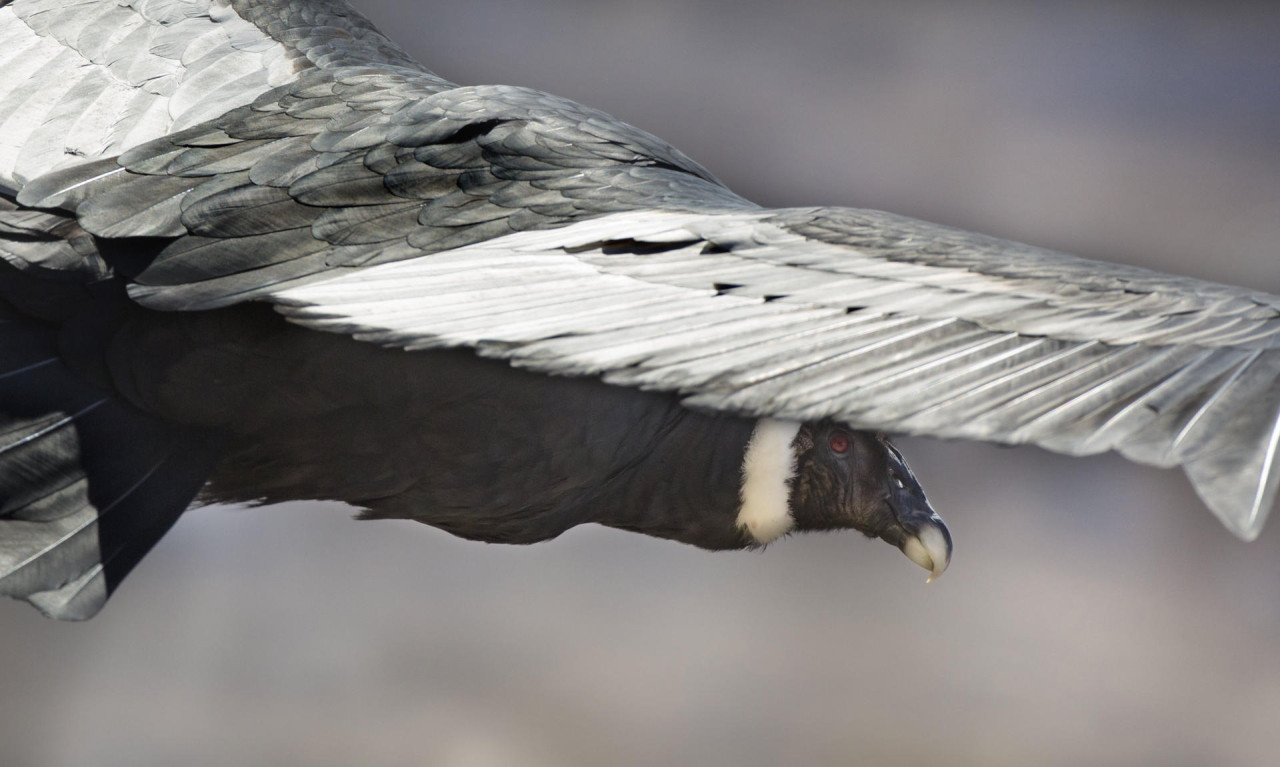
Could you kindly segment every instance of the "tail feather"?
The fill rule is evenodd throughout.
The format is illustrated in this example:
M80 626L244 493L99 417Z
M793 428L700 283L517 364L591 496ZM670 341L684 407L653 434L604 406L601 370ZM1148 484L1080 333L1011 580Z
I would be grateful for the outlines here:
M215 458L216 450L203 433L173 425L145 413L78 376L56 356L57 335L39 323L11 319L0 325L0 594L26 600L52 618L85 619L94 616L127 573L180 516L202 486Z
M104 566L100 564L92 567L79 577L59 589L32 593L24 597L27 601L49 617L65 620L86 620L95 616L105 603L110 593L106 582Z

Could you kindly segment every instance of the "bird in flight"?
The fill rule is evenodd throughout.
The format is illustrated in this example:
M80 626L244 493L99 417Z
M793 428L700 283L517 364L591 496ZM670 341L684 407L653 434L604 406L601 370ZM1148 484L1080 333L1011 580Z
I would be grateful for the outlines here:
M1139 463L1183 469L1209 510L1242 539L1258 535L1280 484L1280 297L1036 248L873 210L826 207L766 209L740 197L679 150L602 112L528 87L458 85L434 75L340 0L0 0L0 591L57 618L87 619L191 503L340 499L372 518L412 518L474 540L531 544L588 521L714 549L757 548L793 532L853 529L892 544L936 578L951 562L952 538L888 433L1034 445L1075 456L1113 450Z

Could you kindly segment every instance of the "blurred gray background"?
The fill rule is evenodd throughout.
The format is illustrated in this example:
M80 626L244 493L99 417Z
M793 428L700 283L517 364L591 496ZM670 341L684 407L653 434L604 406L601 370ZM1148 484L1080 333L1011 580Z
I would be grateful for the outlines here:
M952 570L927 588L922 571L889 547L852 534L788 539L762 554L714 554L623 533L585 527L534 548L486 547L408 522L351 522L349 509L324 503L242 511L213 507L189 513L130 578L101 615L85 625L53 624L22 604L0 603L0 763L7 765L890 765L1272 765L1280 742L1280 530L1248 546L1235 540L1201 507L1180 475L1135 467L1113 457L1073 460L1034 450L908 439L902 446L957 538ZM1280 292L1280 5L1264 4L914 2L477 0L449 3L366 0L357 5L439 74L462 83L507 82L541 88L597 106L670 140L749 198L770 205L835 204L876 207L1065 250Z

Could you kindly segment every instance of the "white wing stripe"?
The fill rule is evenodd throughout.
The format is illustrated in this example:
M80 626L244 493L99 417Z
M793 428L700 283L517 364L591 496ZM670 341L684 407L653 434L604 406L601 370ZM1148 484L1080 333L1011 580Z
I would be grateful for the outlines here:
M990 397L1006 392L1022 377L1042 374L1046 366L1055 369L1062 361L1087 350L1085 344L1051 345L1044 339L1031 338L1011 349L979 361L968 369L925 385L933 396L925 397L923 392L913 392L902 400L903 410L896 415L913 430L925 428L921 425L930 418L947 417L939 415L940 411L955 411L982 397Z
M699 365L713 362L716 367L730 370L750 362L751 366L781 354L796 355L800 349L811 352L845 342L862 325L876 319L870 315L852 316L841 313L832 313L824 316L807 311L803 314L778 316L766 326L749 331L715 338L715 343L708 343L705 337L694 336L681 348L653 354L647 358L646 365L652 367Z

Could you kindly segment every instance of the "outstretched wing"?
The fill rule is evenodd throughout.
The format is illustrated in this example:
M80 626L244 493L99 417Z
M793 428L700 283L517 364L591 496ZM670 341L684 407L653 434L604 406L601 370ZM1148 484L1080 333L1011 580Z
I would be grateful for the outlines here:
M834 418L863 428L1041 446L1074 455L1116 450L1139 463L1183 467L1210 508L1240 537L1255 537L1275 499L1278 476L1273 464L1280 432L1280 297L1072 257L874 211L807 209L734 214L620 213L545 233L517 234L432 256L391 263L280 291L271 297L289 317L311 326L405 348L463 345L551 373L596 374L613 383L680 392L692 406L798 419Z
M150 307L188 311L254 299L273 302L294 321L387 345L415 348L465 346L550 373L597 375L617 384L680 392L691 406L790 418L832 417L863 428L1039 445L1075 455L1114 449L1139 462L1184 468L1211 509L1239 536L1255 537L1274 501L1280 474L1273 465L1280 434L1280 297L1067 256L873 211L834 209L764 210L734 195L698 165L656 138L594 110L535 91L504 86L459 87L390 59L347 61L336 37L326 59L220 116L100 160L51 172L23 185L19 199L25 206L73 208L83 229L102 238L158 238L162 246L138 270L130 295Z

